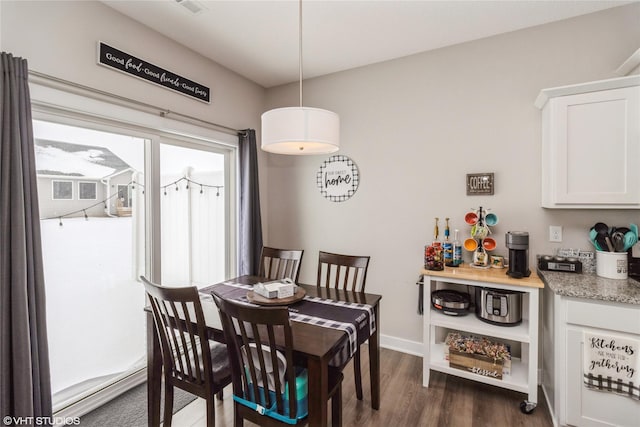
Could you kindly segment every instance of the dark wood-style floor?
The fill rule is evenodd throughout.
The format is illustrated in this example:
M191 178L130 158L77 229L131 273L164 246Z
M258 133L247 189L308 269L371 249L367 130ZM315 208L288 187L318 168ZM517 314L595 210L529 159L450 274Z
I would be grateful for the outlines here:
M422 388L422 358L386 349L381 349L381 406L379 410L372 410L370 403L367 348L362 347L362 359L364 399L359 402L355 397L352 365L346 366L343 387L343 426L402 427L408 426L497 427L525 426L530 427L548 427L553 426L544 397L540 390L537 407L529 416L520 411L519 404L526 398L525 394L515 392L432 371L429 388ZM181 427L205 426L204 405L197 401L175 415L173 426ZM229 386L225 391L225 399L216 405L216 426L233 426L233 416L231 390ZM245 426L253 426L248 421Z

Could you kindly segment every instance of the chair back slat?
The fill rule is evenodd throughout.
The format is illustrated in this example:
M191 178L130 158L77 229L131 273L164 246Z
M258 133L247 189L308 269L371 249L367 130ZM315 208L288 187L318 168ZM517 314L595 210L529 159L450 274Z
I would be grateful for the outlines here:
M263 247L262 251L259 275L274 280L289 278L297 283L299 276L301 262L304 251L300 250L279 249L268 247Z
M281 415L295 418L297 407L296 373L293 361L293 340L287 307L258 307L223 299L214 294L214 299L219 309L230 359L234 394L241 398L267 408L273 407ZM288 389L288 407L286 412L284 394Z
M211 372L211 357L206 334L204 317L196 287L180 288L170 288L158 286L143 279L149 299L159 340L164 366L170 368L174 376L188 382L198 385L203 385L210 380L204 372Z
M335 254L321 251L319 257L317 279L317 286L357 292L365 292L367 273L370 257L368 256L356 256Z

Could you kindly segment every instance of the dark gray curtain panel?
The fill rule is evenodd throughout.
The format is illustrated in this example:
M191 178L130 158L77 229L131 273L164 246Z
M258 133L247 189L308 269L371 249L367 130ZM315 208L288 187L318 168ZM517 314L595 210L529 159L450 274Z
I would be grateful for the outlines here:
M20 417L50 417L52 412L51 391L45 311L45 295L35 161L27 60L2 52L1 56L0 105L0 336L0 415Z
M249 128L239 135L239 186L240 192L239 223L239 274L244 275L257 275L258 273L263 242L261 219L257 154L255 130Z

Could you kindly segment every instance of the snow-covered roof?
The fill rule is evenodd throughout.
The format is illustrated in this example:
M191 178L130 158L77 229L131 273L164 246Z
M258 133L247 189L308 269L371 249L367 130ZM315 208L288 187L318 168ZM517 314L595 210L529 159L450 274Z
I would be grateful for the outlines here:
M40 175L54 175L91 178L98 179L126 169L131 167L107 148L103 147L35 139L35 152L37 172Z

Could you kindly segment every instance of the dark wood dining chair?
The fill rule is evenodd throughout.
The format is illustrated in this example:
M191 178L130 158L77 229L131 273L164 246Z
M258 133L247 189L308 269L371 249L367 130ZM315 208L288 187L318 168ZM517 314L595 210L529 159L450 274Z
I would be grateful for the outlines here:
M320 251L319 255L317 279L317 286L357 292L364 292L365 290L368 266L369 266L370 256L358 256L338 254ZM357 399L362 401L363 397L361 371L360 349L359 346L353 358L355 386Z
M163 363L165 390L164 417L163 426L171 426L173 407L173 390L177 387L206 400L207 416L207 426L215 427L215 418L214 395L221 399L223 388L231 383L231 370L225 345L208 339L203 311L196 286L175 288L165 287L152 283L142 276L141 278L149 298L154 320L155 329L159 340Z
M308 399L306 383L307 379L307 369L294 363L293 338L287 307L258 307L223 299L213 293L214 301L218 306L231 366L234 400L234 427L242 427L245 419L262 426L305 425L308 419L307 406ZM329 368L328 394L331 401L332 426L340 426L342 419L342 401L341 388L343 376L339 369Z
M296 283L298 282L301 262L304 251L300 250L281 249L269 247L263 247L261 257L259 273L260 276L275 280L289 278Z

